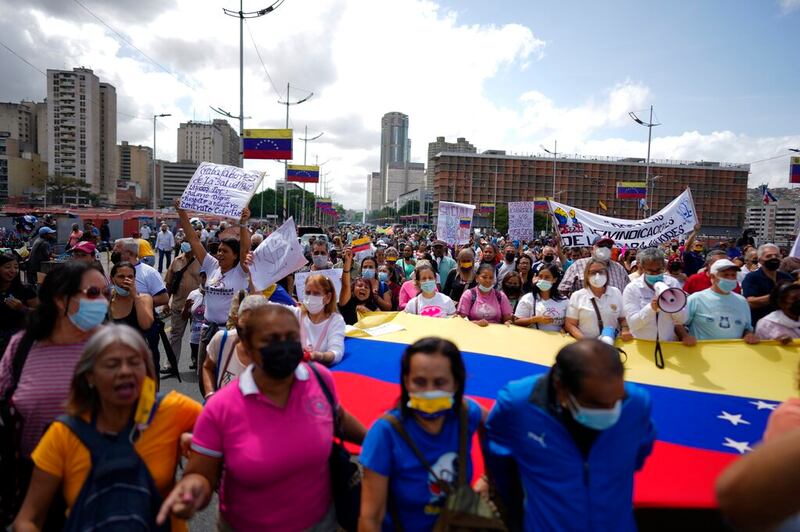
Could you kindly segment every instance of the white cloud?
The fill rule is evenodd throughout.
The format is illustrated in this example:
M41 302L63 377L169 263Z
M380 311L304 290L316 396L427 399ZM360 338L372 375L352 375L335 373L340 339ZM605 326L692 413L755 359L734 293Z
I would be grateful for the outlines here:
M797 9L800 9L800 0L779 0L780 7L783 13L788 13Z

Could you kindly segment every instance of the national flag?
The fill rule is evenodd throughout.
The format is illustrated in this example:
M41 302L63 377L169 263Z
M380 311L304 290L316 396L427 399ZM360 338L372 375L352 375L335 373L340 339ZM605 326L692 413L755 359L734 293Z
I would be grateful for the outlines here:
M750 451L761 440L769 415L784 398L795 394L794 380L797 358L792 356L774 357L769 354L776 349L774 345L747 345L739 341L699 342L691 354L679 343L662 343L665 359L675 361L660 371L654 367L652 342L634 340L623 345L626 353L626 379L646 389L652 399L652 417L657 430L657 439L653 451L636 477L633 498L636 507L716 508L714 484L720 473L741 455ZM464 320L440 320L407 314L374 313L356 326L374 327L387 323L401 325L405 330L372 337L357 329L347 334L344 359L332 368L340 403L368 427L387 410L395 407L400 391L398 382L400 359L407 346L424 336L439 336L455 342L462 352L467 376L465 395L490 410L500 389L510 381L549 371L557 351L573 341L570 337L527 328L496 325L479 328ZM474 476L482 475L479 446L473 443ZM680 363L689 360L703 360L703 367L691 369Z
M616 194L618 199L633 199L646 198L647 194L647 187L645 182L617 182L617 187Z
M601 200L598 200L599 207L604 211L607 211L608 209L607 205Z
M478 213L481 215L489 215L495 212L495 203L480 203L478 207Z
M790 161L790 183L795 184L800 184L800 157L792 157Z
M293 133L292 129L246 129L243 133L242 144L243 142L243 157L246 159L273 159L288 160L292 159L293 141Z
M534 198L534 210L540 210L549 211L549 205L548 198L544 197Z
M288 165L286 175L287 181L291 182L314 183L319 183L319 166L313 165Z
M369 250L371 246L371 241L370 237L366 236L352 241L351 248L353 253L357 253L363 251Z
M471 225L471 218L460 218L459 225L460 228L465 228L469 229Z
M768 186L765 184L761 186L762 192L762 197L764 205L768 205L771 201L778 201L776 197L769 191Z

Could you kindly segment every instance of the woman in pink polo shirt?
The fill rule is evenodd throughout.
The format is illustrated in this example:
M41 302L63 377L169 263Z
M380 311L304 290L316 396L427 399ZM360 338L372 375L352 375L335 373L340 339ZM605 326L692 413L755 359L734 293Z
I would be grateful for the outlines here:
M280 305L270 305L252 310L240 323L240 341L254 362L236 379L216 393L207 403L195 426L192 442L192 454L183 477L165 501L159 514L159 522L164 522L170 513L186 520L209 503L214 489L222 479L219 495L219 530L334 530L336 526L328 461L332 448L334 413L313 371L304 362L298 321L290 309ZM366 431L363 425L339 406L331 373L319 363L316 368L335 399L346 441L360 444Z

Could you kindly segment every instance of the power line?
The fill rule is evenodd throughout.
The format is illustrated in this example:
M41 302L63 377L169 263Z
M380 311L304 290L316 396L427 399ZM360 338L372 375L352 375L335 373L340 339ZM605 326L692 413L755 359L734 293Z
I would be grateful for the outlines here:
M789 155L787 154L781 154L783 155L778 155L773 157L754 161L745 164L749 164L751 165L763 162L774 160L781 158L787 157Z
M249 24L245 20L245 25L254 47L258 57L259 61L260 61L266 75L275 93L280 99L281 95L269 73L267 68L261 56L259 48L249 27Z

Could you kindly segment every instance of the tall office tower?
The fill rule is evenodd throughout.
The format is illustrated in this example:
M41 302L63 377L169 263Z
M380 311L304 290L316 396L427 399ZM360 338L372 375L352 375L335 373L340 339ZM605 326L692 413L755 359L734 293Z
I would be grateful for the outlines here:
M105 194L113 204L118 174L117 150L116 146L117 120L117 100L115 87L107 83L100 83L100 147L99 151L100 163L100 193Z
M380 165L381 185L380 190L381 204L397 199L389 197L388 172L389 166L398 166L410 161L410 142L408 137L409 125L409 116L399 112L391 112L384 115L381 122L381 142Z
M152 201L151 191L152 185L152 148L148 146L134 145L130 145L127 141L123 141L117 147L117 156L119 164L119 179L118 183L119 187L124 189L135 188L137 192L136 196L149 202Z
M181 123L178 130L177 145L178 161L205 162L235 166L239 166L239 136L226 120L216 119L210 122L192 121Z

